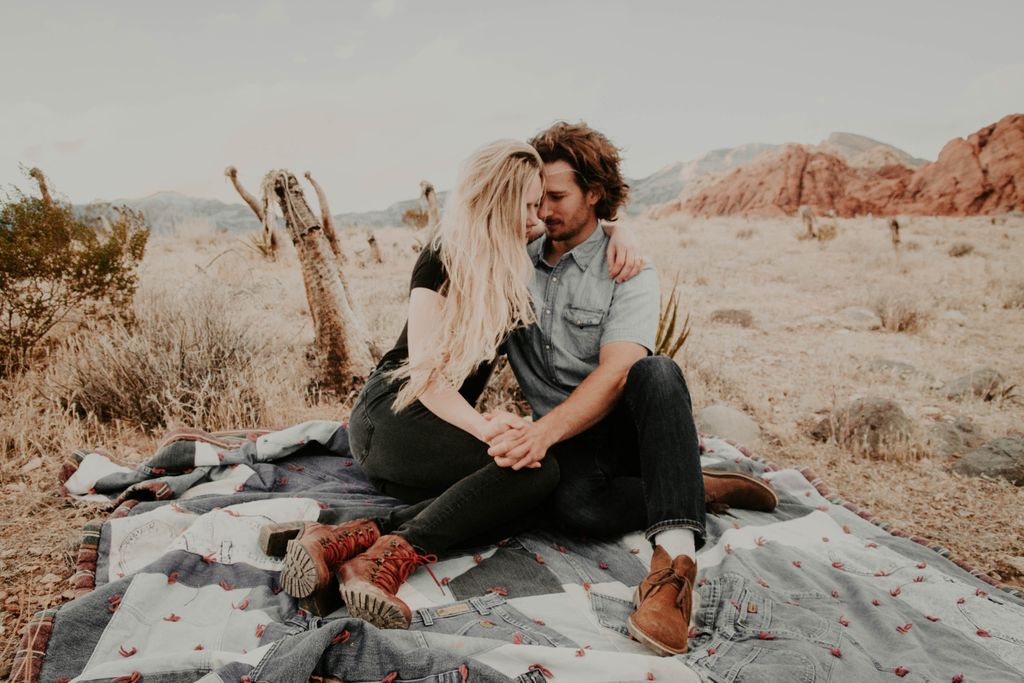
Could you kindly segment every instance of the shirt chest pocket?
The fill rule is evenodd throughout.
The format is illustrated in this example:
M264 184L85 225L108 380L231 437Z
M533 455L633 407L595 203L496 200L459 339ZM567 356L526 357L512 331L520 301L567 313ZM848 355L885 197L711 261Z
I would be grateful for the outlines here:
M565 324L567 350L576 357L585 361L596 361L598 357L601 331L601 324L605 315L605 311L596 309L579 307L570 303L565 310L563 316Z

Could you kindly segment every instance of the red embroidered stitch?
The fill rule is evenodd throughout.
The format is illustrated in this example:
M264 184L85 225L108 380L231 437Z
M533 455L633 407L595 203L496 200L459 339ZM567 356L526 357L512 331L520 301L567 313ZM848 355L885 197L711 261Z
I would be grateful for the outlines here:
M202 561L208 564L212 564L216 561L215 557L216 553L210 553L201 557Z
M839 622L843 627L848 627L850 623L843 615L839 618Z
M843 532L846 534L850 534L852 533L849 526L844 524L842 527Z
M926 617L929 621L936 622L940 621L940 617L931 615L926 615Z
M656 680L654 675L652 672L648 672L647 675L647 679L648 681L652 681Z
M709 656L712 656L716 654L716 648L712 646L707 648L707 652Z
M136 647L132 647L129 651L123 645L119 647L119 654L123 657L130 657L137 653L138 649Z
M603 570L607 570L610 568L609 567L608 563L604 561L600 561L599 564L599 568Z
M575 655L577 657L581 657L585 656L585 650L581 648L580 648L576 650Z
M874 573L874 576L879 577L886 577L890 575L889 573L883 570L881 570Z
M518 631L513 635L512 640L513 644L519 645L523 643L523 636Z
M922 561L923 562L920 562L915 566L919 569L923 569L927 566L926 562Z
M227 591L232 590L236 587L232 584L227 583L224 579L219 582L219 586L223 589Z
M757 581L758 584L765 588L770 588L769 584L762 579L758 578Z
M392 683L397 679L398 671L392 672L387 675L382 679L380 683Z
M904 677L911 671L905 667L899 666L894 670L894 674L899 677Z
M912 627L912 623L908 623L901 626L896 626L896 630L901 633L907 633Z
M976 596L981 597L987 596L988 594L987 592L982 589L978 588L977 590L976 588Z
M775 636L765 631L758 631L758 640L774 640Z
M232 607L241 611L246 609L250 603L249 599L246 599L236 606L232 602Z
M984 629L979 629L975 632L979 637L988 638L992 637L990 633L990 632Z
M584 582L583 586L584 590L589 592L591 588L591 584L588 582Z
M487 592L495 593L501 596L506 597L509 595L509 591L505 588L500 586L495 586L487 589Z
M295 464L290 464L286 466L288 467L287 468L292 471L302 471L305 469L304 466L299 465Z
M831 590L831 597L835 599L839 599L839 593L837 590L833 590L832 592Z
M835 657L840 658L842 657L842 653L839 647L831 647L830 650L831 654Z
M874 599L871 601L872 605L873 605L877 607L880 606L880 602L878 599Z
M629 552L632 554L637 555L640 553L640 549L638 548L631 548Z
M442 577L441 581L439 582L444 586L448 586L450 582L450 577L445 576L447 577Z
M964 597L960 597L957 601L957 604L964 604L966 601Z
M528 670L533 671L540 671L542 675L546 678L553 678L553 673L547 668L540 664L532 664L528 666Z
M142 680L142 675L138 672L133 672L129 675L122 676L112 679L111 678L111 683L137 683Z
M204 650L204 648L201 644L197 644L194 649L195 651L199 651Z
M237 518L241 516L238 512L232 510L228 510L226 509L222 511L224 512L230 516Z
M873 542L868 542L870 543L865 544L865 547L872 549L879 548L878 544Z
M923 575L919 575L912 580L916 583L920 583L924 582L925 578Z
M758 536L755 540L755 545L758 546L762 546L766 545L767 541L766 540L763 536Z
M474 555L472 559L475 563L479 564L482 560L483 559L481 555L477 554L478 555Z
M176 622L180 621L181 617L173 613L169 615L162 618L165 621L172 622Z
M951 683L963 683L964 679L964 675L961 673L959 673L954 675L951 679Z
M889 592L892 597L898 597L901 593L902 592L900 586L895 586L897 587L891 588Z
M839 561L833 561L831 564L832 567L836 569L842 570L845 566L843 562Z
M829 542L829 538L827 536L823 536L821 540L826 543Z
M540 564L545 564L545 560L541 554L537 553L535 556L536 561Z
M332 645L336 645L346 643L350 638L350 632L346 629L339 633L334 636L331 641Z
M262 638L264 634L265 630L265 624L257 624L255 631L255 636L258 638Z
M792 563L794 567L799 568L797 569L802 568L802 562L799 560L794 560Z
M542 620L537 619L533 619L533 621L539 625L543 626L547 625L545 624L547 623Z

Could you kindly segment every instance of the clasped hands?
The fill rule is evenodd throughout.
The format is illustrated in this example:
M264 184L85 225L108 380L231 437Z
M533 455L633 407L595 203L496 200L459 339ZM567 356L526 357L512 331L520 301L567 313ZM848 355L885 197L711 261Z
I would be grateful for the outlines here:
M489 444L488 454L492 456L498 466L507 467L517 470L527 467L534 468L540 467L549 447L554 443L542 421L533 422L510 412L499 410L484 415L488 427L482 435L482 440Z

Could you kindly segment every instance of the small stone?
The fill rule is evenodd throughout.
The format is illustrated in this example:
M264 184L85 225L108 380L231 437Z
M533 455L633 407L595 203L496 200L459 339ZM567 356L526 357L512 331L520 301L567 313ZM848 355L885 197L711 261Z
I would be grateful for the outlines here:
M736 325L747 328L753 326L753 316L750 310L743 309L719 309L712 312L710 318L711 322L717 322Z
M970 476L984 476L1007 479L1016 486L1024 486L1024 437L1004 437L989 442L964 456L953 468L958 473Z
M729 406L720 404L707 407L700 412L696 420L698 430L704 433L729 439L757 451L760 447L760 428L754 420L744 413Z
M833 323L850 330L856 330L867 331L880 329L882 326L882 320L875 312L867 308L859 307L848 307L839 311L830 318Z

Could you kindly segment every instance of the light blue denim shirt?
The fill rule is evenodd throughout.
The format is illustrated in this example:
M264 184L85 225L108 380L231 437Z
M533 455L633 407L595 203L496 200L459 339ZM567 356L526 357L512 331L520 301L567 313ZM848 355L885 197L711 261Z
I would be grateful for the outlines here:
M553 267L543 260L544 236L526 247L536 269L530 286L537 323L515 331L510 337L506 346L511 366L536 417L542 417L562 402L598 365L600 347L608 343L622 341L635 342L653 352L659 313L659 288L656 272L649 263L634 279L618 284L608 274L607 249L609 240L599 225L589 238L561 257Z

